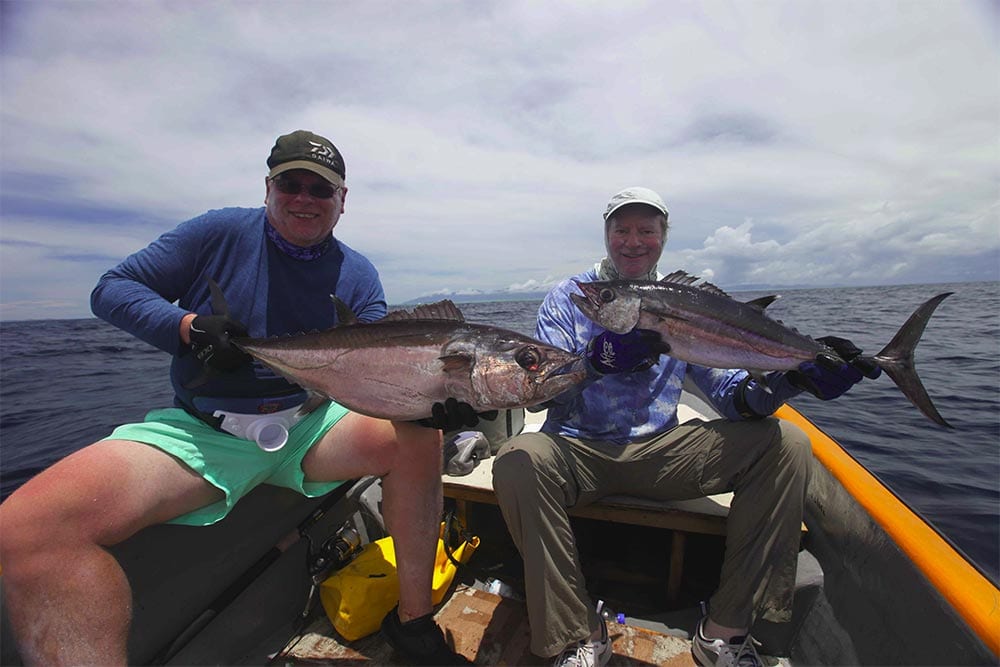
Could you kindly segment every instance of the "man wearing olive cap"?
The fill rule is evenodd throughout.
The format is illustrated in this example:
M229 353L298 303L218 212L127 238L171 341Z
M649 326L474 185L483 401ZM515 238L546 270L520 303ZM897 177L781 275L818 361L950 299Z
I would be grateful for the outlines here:
M131 612L131 590L118 561L104 549L153 524L211 525L226 516L238 500L260 483L287 487L312 498L326 494L347 480L373 474L383 479L383 514L395 544L400 588L399 604L382 623L386 638L407 660L417 664L469 664L448 648L431 615L431 580L441 515L441 429L454 430L467 416L443 413L428 425L385 421L353 413L329 400L304 417L298 413L307 393L230 345L230 337L266 337L329 329L338 323L331 294L338 296L365 323L387 314L383 286L371 262L331 234L346 207L345 165L340 151L326 138L301 129L278 138L268 158L264 207L215 209L181 224L103 275L92 294L93 313L171 355L174 407L150 411L142 423L121 425L109 437L68 456L23 485L0 506L4 534L0 546L5 602L24 660L30 664L127 664L126 645ZM228 313L213 312L208 280L216 280L228 302Z

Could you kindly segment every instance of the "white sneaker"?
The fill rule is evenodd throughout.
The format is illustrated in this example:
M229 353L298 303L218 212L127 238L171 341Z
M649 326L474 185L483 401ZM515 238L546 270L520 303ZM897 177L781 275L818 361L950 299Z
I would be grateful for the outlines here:
M609 661L612 655L612 645L609 639L605 620L598 614L601 627L601 638L596 641L581 641L564 649L555 660L552 667L604 667Z
M749 633L744 637L737 637L728 643L721 639L709 639L703 634L704 617L699 622L694 636L691 641L691 651L695 662L702 667L762 667L763 663L754 645L753 639Z

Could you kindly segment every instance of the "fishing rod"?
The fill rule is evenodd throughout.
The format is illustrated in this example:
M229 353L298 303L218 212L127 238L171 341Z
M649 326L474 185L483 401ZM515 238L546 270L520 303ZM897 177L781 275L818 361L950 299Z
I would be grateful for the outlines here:
M151 665L164 665L178 653L266 570L305 535L308 530L315 524L352 489L358 480L348 480L329 493L297 527L285 535L215 598L207 606L197 617L168 644L158 652Z

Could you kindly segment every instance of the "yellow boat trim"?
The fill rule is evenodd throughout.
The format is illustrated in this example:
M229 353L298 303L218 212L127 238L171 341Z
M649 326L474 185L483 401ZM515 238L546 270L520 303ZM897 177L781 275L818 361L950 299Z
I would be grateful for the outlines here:
M776 416L798 425L810 438L814 455L864 508L914 563L977 635L996 655L1000 656L1000 590L985 577L919 516L911 510L829 436L789 405L785 405L776 412Z

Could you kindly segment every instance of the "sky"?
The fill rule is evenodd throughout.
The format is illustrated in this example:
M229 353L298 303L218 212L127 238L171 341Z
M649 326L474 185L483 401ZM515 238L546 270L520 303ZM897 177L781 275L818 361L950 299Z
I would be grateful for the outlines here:
M438 292L542 290L594 264L605 252L601 213L613 192L638 184L659 191L670 209L670 234L659 267L665 274L679 268L729 288L753 285L841 286L1000 280L1000 4L957 0L792 0L593 2L487 1L189 2L0 1L0 320L90 317L89 294L101 274L172 227L211 208L263 205L267 156L277 136L301 128L330 138L345 156L349 194L335 236L374 261L391 305Z

